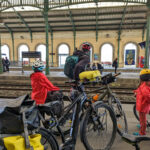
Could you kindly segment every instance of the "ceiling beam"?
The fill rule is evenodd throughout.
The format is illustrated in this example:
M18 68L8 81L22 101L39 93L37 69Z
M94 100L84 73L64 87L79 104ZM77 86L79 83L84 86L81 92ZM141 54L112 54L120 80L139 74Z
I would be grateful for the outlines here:
M96 20L98 21L102 21L100 22L105 21L119 21L123 18L119 17L121 18L104 18ZM130 17L126 17L126 21L133 19L136 21L140 20L138 21L141 22L141 20L145 20L146 23L146 19L142 17L133 17L135 18ZM81 19L74 19L74 23L77 22L83 22L87 21L90 22L94 22L95 20L96 19L92 19L88 18L90 19L84 19L84 17L81 21ZM68 20L51 20L50 22L50 20L47 22L52 23L66 23L70 21ZM11 22L9 18L9 22L5 20L4 19L5 23L10 24L24 24L21 22L16 21L18 20L12 20ZM33 20L31 21L26 21L27 24L38 24L39 22L39 24L43 22L37 20Z
M111 26L109 27L113 26L117 26L118 30L120 27L120 23L116 24L117 23L113 23L111 24L98 24L98 27L102 27L106 26L108 27ZM145 23L143 22L144 23L138 22L140 23L122 23L122 26L129 26L127 25L131 26L130 25L134 27L135 26L139 25L144 26ZM96 24L84 24L80 25L76 25L76 29L78 27L96 27ZM55 28L65 28L69 27L72 28L72 25L53 25L55 26L51 26L52 29L52 27ZM22 29L23 28L24 30L24 27L22 26L17 26L13 27L10 28L14 29ZM38 25L30 27L31 28L44 28L44 23L43 26L38 26ZM3 29L5 27L0 27L0 29Z
M56 29L58 30L54 29L53 28L53 32L62 32L67 31L71 32L73 30L71 29L67 29L61 28L63 29ZM119 29L117 28L113 28L115 27L111 28L102 28L104 29L99 28L100 31L105 31L103 30L110 31L116 31ZM76 29L76 31L95 31L95 27L94 29L86 29L82 28L84 29ZM32 33L42 32L46 32L45 31L44 27L43 29L39 29L36 31L32 31ZM24 31L17 31L17 30L13 32L18 33L26 33L27 31L28 30ZM143 28L141 27L136 27L132 30L140 30ZM126 28L122 28L122 29L127 30L131 30L131 28L127 27ZM0 31L0 33L8 33L8 31Z
M6 0L10 6L11 6L15 13L23 23L24 23L30 34L31 41L32 43L32 32L28 25L23 18L19 12L17 12L10 2L11 1Z
M97 15L102 16L108 15L106 16L111 15L116 15L120 14L120 15L124 12L122 11L117 11L113 10L115 11L101 12L97 13L99 14ZM141 10L136 11L138 10L133 10L132 12L128 12L129 15L140 14L145 14L147 12L145 8L145 11ZM53 18L61 17L65 17L66 10L64 13L64 15L60 10L60 14L56 15L49 14L48 17ZM42 15L30 16L31 13L32 15L32 10L31 12L27 12L30 14L26 16L24 16L24 19L29 18L36 18L34 17L38 18L42 18ZM9 16L8 12L2 12L3 15L5 14L6 14L7 18L14 18L14 19L17 17L13 16ZM81 15L83 16L95 16L95 13L91 12L92 13L87 13ZM81 17L81 16L80 12L79 14L73 14L73 17ZM2 15L2 19L4 19L4 18ZM39 11L36 12L39 13Z
M120 43L121 37L120 39L122 30L123 23L125 19L125 15L128 3L128 2L127 0L126 6L124 8L122 16L122 19L119 26L118 37L118 50L117 54L118 52L117 56L118 60L117 59L118 65L119 67L119 57L120 47ZM125 25L126 25L126 24L125 23Z

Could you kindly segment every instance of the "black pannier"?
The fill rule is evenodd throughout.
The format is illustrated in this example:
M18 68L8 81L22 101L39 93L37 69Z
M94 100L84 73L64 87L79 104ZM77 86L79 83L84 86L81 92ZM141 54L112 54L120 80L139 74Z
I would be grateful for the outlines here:
M28 125L28 129L31 130L38 127L40 122L39 121L38 111L34 101L28 101L28 95L24 95L16 99L10 99L12 100L6 99L0 99L0 134L18 134L22 132L24 132L24 127L22 117L22 111L25 111L26 120Z

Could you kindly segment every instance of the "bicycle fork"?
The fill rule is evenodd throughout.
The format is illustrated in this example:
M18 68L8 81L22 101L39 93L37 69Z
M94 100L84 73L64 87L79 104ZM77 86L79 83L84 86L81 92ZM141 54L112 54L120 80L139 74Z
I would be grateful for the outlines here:
M70 133L70 137L66 139L65 143L61 144L59 148L59 150L75 150L75 147L78 133L79 123L79 114L81 110L81 107L80 102L77 102L77 104L74 109L73 115L71 128Z

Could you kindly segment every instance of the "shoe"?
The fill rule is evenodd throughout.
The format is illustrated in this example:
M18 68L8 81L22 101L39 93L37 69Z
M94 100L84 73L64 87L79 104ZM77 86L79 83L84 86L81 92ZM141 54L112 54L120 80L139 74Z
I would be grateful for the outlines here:
M137 124L136 127L139 128L140 128L140 124Z
M133 135L136 136L140 136L140 133L138 132L134 132Z

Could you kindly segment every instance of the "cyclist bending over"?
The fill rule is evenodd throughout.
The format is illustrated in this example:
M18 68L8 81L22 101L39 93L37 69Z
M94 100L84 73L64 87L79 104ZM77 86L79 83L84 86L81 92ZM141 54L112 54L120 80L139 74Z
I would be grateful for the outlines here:
M59 88L53 85L48 79L42 72L44 68L44 63L39 60L38 60L34 62L32 68L34 72L30 75L32 90L31 98L36 101L36 104L43 104L52 100L50 98L52 91L59 91Z
M91 46L87 43L83 43L82 48L82 50L76 50L73 55L75 55L79 56L79 60L75 67L74 72L74 79L77 81L79 81L79 74L84 71L85 71L85 67L90 61L90 55L89 57L90 53Z

